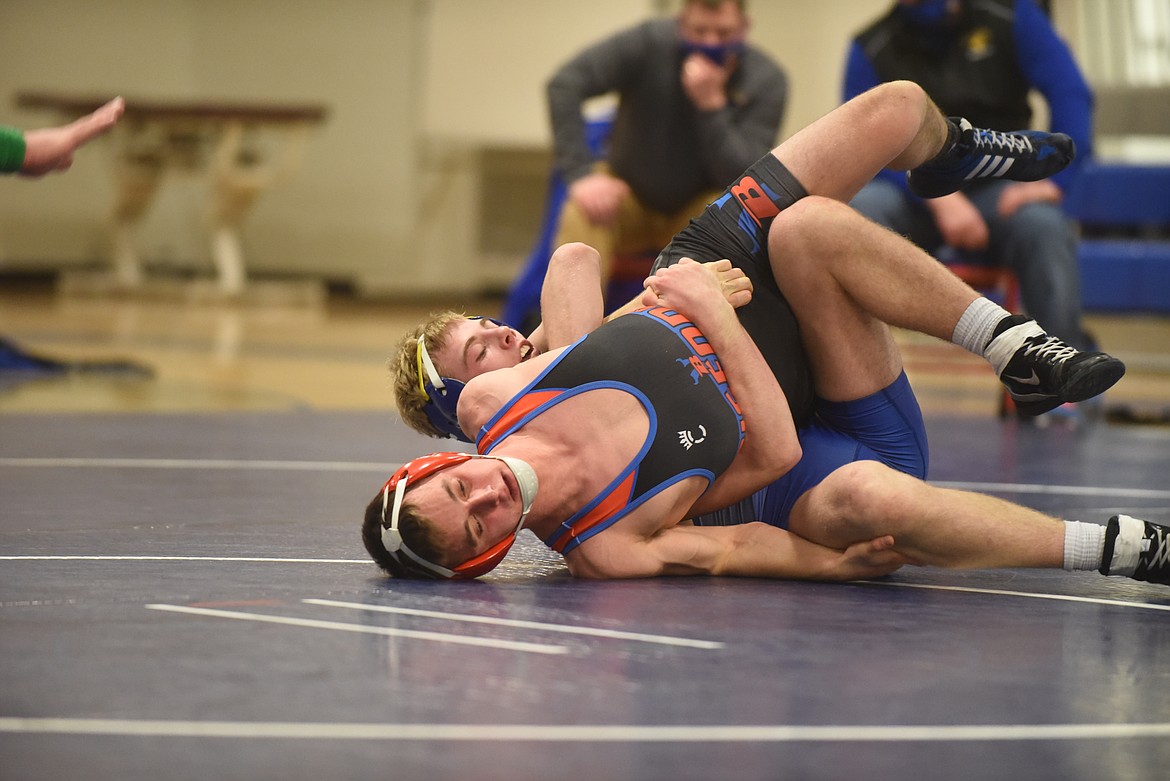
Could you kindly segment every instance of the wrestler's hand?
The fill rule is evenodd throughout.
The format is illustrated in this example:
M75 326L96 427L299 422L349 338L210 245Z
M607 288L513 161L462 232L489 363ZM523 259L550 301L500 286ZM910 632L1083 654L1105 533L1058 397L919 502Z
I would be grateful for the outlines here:
M735 308L739 308L749 303L752 297L753 289L752 282L741 269L733 266L730 260L723 259L707 264L709 268L716 273L724 298Z
M124 111L124 100L120 96L108 102L92 113L64 126L25 132L26 153L19 174L23 176L38 177L51 172L67 170L72 165L74 152L84 144L110 130L116 123Z
M724 296L718 274L711 266L716 264L704 264L684 257L676 264L660 269L643 282L647 292L642 298L643 305L668 307L684 314L703 330L735 316L732 306Z
M870 540L855 543L842 552L833 573L843 580L853 580L884 576L896 571L904 565L913 563L910 559L894 550L895 540L888 535Z
M753 294L753 285L751 281L742 270L732 265L731 261L726 258L706 264L709 271L714 272L718 280L724 298L735 308L739 308L750 302ZM657 306L657 296L647 288L640 300L642 306Z

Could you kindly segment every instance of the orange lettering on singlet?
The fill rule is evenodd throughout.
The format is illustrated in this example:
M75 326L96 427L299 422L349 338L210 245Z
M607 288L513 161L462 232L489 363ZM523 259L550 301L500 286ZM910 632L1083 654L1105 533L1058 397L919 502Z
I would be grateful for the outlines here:
M721 386L727 385L727 380L724 372L722 369L721 364L717 359L713 358L707 362L709 372L713 379Z
M646 310L646 313L673 327L683 324L688 324L689 320L686 316L673 310L662 307L656 307Z
M713 354L713 350L706 338L697 327L693 325L689 325L680 330L680 335L684 338L696 355L701 357Z
M758 225L762 225L762 221L776 216L780 210L764 192L763 189L753 177L747 175L729 189L741 204L745 210Z

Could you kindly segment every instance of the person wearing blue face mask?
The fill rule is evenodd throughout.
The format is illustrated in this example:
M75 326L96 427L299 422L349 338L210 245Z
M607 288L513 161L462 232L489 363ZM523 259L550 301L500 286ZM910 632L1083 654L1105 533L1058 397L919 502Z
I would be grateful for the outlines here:
M598 249L602 257L603 278L608 278L614 256L652 258L735 177L772 148L777 141L788 95L787 76L780 66L746 40L749 26L745 0L687 0L676 17L650 20L620 32L579 52L555 72L546 86L557 170L567 185L567 193L553 247L579 241ZM587 142L583 104L590 98L616 93L619 101L604 154L596 156Z
M1082 326L1080 281L1075 230L1059 205L1086 160L1092 157L1092 92L1071 53L1036 0L899 0L882 16L859 32L849 48L842 102L884 82L907 79L917 82L946 114L966 117L973 125L997 131L1028 127L1033 119L1028 95L1038 91L1047 105L1050 131L1066 133L1075 142L1076 158L1067 168L1048 179L1027 183L987 180L941 198L925 199L910 191L904 177L887 170L863 189L851 204L865 216L890 228L934 253L946 246L962 252L986 253L988 260L1013 269L1019 281L1023 308L1047 331L1083 351L1096 348Z

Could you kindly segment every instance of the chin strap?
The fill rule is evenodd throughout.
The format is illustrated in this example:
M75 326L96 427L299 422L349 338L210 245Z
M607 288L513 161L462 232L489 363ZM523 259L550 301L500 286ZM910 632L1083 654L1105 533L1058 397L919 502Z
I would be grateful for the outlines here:
M382 493L382 522L381 541L384 548L396 562L401 563L400 554L425 570L443 579L471 579L487 573L502 561L513 544L535 499L537 484L536 476L530 465L520 459L451 452L431 454L417 458L399 468L384 485ZM400 513L408 483L416 482L445 469L465 462L474 458L495 458L506 464L516 477L521 495L522 512L514 530L491 548L453 568L447 568L419 556L406 545L399 527Z

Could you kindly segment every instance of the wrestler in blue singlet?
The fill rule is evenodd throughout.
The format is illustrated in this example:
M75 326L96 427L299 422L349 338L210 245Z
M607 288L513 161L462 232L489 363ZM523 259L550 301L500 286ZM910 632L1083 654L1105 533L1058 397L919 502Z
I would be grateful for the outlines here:
M776 283L767 248L768 231L775 216L808 193L782 162L769 154L752 166L664 249L656 261L654 269L671 265L686 256L705 263L727 257L753 281L752 302L736 311L742 325L756 343L787 396L803 452L800 463L779 480L736 505L692 520L699 525L725 525L757 520L784 527L795 501L839 467L857 460L875 460L905 473L925 478L928 460L927 439L919 405L904 373L888 387L863 399L831 403L815 397L809 367L793 311Z
M531 384L510 400L481 430L477 438L477 450L485 455L533 418L577 394L600 389L624 390L639 400L650 420L646 440L631 461L598 496L591 500L543 542L564 555L606 528L664 489L690 476L702 476L710 483L730 466L741 444L745 425L713 350L696 327L683 316L666 308L651 308L608 322L564 350Z

